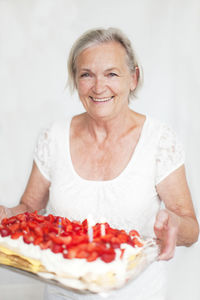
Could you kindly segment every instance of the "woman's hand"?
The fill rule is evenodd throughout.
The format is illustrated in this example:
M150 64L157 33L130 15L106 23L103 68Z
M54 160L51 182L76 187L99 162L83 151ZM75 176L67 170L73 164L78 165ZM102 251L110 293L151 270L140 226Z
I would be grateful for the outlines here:
M174 255L176 245L177 246L190 246L198 240L199 230L199 226L196 218L194 209L191 197L186 178L184 166L181 166L173 172L157 185L157 190L159 197L165 205L166 209L160 211L157 215L154 227L155 234L160 242L161 246L161 253L159 257L160 260L167 260L171 259Z
M35 163L33 163L33 167L32 170L27 186L19 204L17 206L10 208L5 207L0 205L0 223L3 218L8 218L15 215L19 214L24 213L27 211L31 212L45 208L48 200L50 183L47 179L46 180L40 172Z
M0 223L4 218L8 218L12 216L11 209L4 206L0 206Z
M174 255L177 242L178 234L179 229L180 217L178 216L174 213L166 209L165 209L158 212L154 226L154 230L159 243L161 248L161 252L159 256L159 260L167 260L171 259Z

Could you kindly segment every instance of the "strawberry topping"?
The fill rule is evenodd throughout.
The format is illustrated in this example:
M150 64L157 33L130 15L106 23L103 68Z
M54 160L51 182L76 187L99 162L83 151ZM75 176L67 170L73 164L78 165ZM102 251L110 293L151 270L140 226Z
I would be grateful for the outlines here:
M54 253L61 253L65 259L72 259L76 258L81 259L86 259L89 263L99 258L106 263L110 263L115 259L116 253L115 249L121 249L121 259L122 258L125 250L120 248L122 243L127 243L133 247L143 247L140 237L137 231L133 230L128 234L123 230L114 229L110 227L108 223L104 223L105 229L105 235L102 236L101 231L101 224L97 223L93 228L93 241L89 243L88 232L88 224L87 219L82 222L74 221L73 222L66 218L51 215L45 216L38 215L37 211L33 213L26 213L3 219L0 225L0 234L3 238L9 236L13 239L17 239L21 237L26 244L32 244L41 248L39 249L49 249Z

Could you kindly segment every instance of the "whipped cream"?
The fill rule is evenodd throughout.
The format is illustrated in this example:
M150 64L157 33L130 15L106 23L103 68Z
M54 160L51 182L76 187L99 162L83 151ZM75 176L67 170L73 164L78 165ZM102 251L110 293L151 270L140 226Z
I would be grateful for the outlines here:
M121 254L121 250L115 248L116 254L115 260L109 263L105 263L99 257L95 261L89 262L85 259L67 259L63 257L62 253L54 253L49 249L41 250L39 246L31 244L24 243L22 236L15 240L8 237L0 237L0 245L28 258L39 260L41 264L45 267L48 273L39 273L39 275L48 279L55 279L66 286L80 290L87 289L94 292L100 292L108 290L113 287L117 288L123 286L132 272L128 272L128 266L134 261L136 256L142 251L142 247L133 247L127 244L121 244L121 249L126 249L125 250L122 258L120 258Z

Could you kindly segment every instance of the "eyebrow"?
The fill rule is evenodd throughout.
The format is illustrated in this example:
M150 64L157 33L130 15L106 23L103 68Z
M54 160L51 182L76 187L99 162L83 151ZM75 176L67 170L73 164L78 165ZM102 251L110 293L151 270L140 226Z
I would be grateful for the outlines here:
M110 71L117 70L119 72L121 71L119 69L115 67L111 67L111 68L104 70L108 72Z
M121 71L119 69L115 67L112 67L107 69L106 68L105 72L109 72L115 70L117 70L119 72ZM80 72L86 71L87 72L91 72L91 69L86 68L82 68L81 70L80 68Z
M85 68L81 68L80 71L80 72L84 71L89 72L92 70Z

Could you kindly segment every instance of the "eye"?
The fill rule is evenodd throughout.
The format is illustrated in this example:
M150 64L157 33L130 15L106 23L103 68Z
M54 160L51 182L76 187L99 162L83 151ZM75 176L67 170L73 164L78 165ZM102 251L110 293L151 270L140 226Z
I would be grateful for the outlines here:
M113 77L117 76L118 78L118 75L116 73L112 72L108 74L109 77Z
M79 76L82 78L86 77L90 77L90 74L87 72L84 73Z

